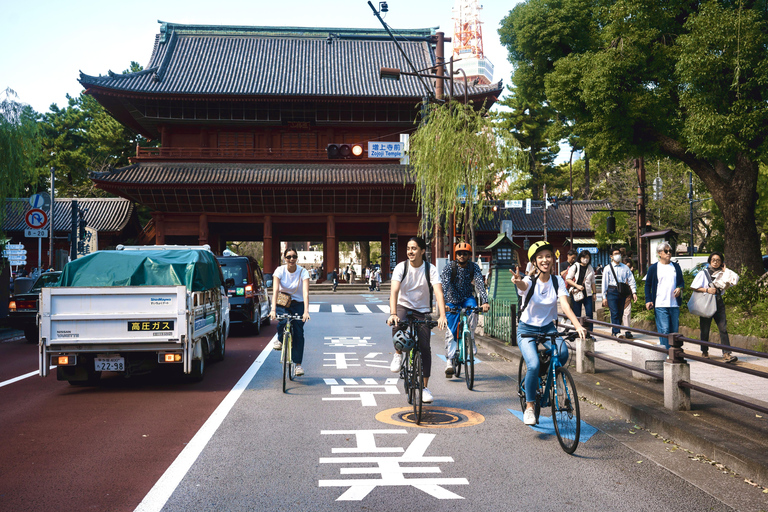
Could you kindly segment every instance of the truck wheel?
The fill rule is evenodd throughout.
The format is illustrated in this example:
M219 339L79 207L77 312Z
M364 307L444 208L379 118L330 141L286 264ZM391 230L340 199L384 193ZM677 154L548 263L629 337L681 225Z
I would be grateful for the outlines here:
M212 353L211 354L211 361L220 361L224 359L225 351L225 338L224 333L222 328L222 332L219 335L216 344Z
M188 378L194 382L198 382L202 381L204 377L204 373L205 365L204 358L197 360L192 360L192 365L191 372Z
M26 327L24 330L26 341L29 343L39 343L39 332L38 327L34 326L32 327Z

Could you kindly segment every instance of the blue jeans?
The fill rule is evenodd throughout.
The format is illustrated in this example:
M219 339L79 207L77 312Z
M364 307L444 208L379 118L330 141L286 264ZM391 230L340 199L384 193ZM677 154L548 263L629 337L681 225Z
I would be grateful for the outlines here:
M655 317L657 332L664 334L674 333L678 332L679 326L679 307L657 307L655 310ZM665 348L669 348L669 341L667 337L659 337L660 342Z
M460 314L459 312L461 308L477 307L477 300L473 297L469 297L460 303L454 304L446 304L446 309L450 308L451 312L446 312L448 326L445 337L445 354L448 361L453 357L457 347L457 341L458 335L457 331ZM470 321L470 332L474 335L474 326L472 325L476 323L476 314L469 315Z
M619 294L617 289L613 288L609 288L606 293L606 297L610 313L611 321L610 323L618 326L622 325L622 320L626 297ZM612 335L617 336L620 332L620 327L612 327Z
M582 304L585 310L584 312L585 316L590 319L593 319L593 296L586 296L582 301L572 301L572 308L574 313L577 317L581 317L582 311ZM588 323L584 326L590 333L593 329L593 324Z
M553 322L551 322L543 326L539 327L520 322L517 329L517 342L527 366L527 372L525 378L525 390L527 402L534 402L536 398L536 391L538 387L538 379L540 363L534 338L523 338L521 334L546 334L558 332ZM569 355L567 346L562 338L557 338L557 342L558 354L560 363L564 366L567 362ZM551 340L544 343L547 348L551 348Z
M293 321L293 333L291 357L293 363L300 365L303 360L303 356L305 340L304 335L304 321ZM276 315L289 314L302 316L304 312L304 302L293 301L288 309L277 304L276 309ZM278 340L282 341L283 332L288 321L282 319L278 324Z

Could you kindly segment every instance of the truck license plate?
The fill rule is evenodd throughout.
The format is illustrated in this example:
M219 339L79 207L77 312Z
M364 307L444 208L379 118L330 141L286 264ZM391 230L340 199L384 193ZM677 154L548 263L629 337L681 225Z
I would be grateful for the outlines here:
M118 372L125 371L125 365L123 357L111 357L105 358L101 357L97 357L95 360L95 371L114 371Z

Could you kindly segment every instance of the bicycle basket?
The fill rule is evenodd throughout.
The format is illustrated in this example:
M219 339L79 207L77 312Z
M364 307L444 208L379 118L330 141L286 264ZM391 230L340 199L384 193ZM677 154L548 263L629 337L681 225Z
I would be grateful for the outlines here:
M399 330L393 335L393 340L394 348L398 351L408 351L412 349L415 345L415 341L409 336L407 332Z

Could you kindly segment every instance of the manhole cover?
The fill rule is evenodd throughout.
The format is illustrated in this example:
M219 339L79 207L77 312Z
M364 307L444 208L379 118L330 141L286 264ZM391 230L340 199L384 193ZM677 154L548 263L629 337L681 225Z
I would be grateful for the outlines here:
M388 424L400 426L409 426L427 428L454 428L477 425L483 422L485 418L481 414L471 411L454 408L433 406L428 406L424 405L422 411L422 419L420 425L416 425L415 420L415 415L412 407L389 409L381 412L376 415L376 420Z

